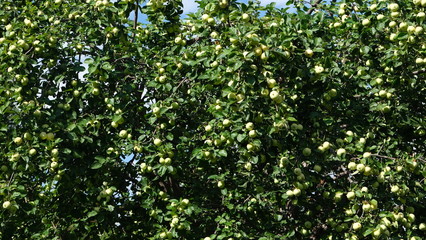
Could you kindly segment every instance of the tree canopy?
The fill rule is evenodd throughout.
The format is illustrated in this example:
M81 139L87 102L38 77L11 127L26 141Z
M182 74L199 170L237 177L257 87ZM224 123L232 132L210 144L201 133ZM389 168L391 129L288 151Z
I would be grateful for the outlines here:
M243 3L232 0L200 0L198 11L183 18L181 0L151 0L147 2L132 0L103 1L87 0L1 0L0 5L0 211L0 239L7 239L316 239L424 239L426 228L426 161L424 156L426 145L426 40L424 31L426 0L379 1L373 0L319 1L288 1L295 9L280 9L271 4L261 7L257 1ZM137 22L141 14L147 15L147 23Z

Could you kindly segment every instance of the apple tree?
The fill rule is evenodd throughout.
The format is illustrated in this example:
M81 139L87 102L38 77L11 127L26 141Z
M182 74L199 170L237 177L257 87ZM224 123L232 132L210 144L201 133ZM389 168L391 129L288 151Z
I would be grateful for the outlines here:
M281 9L272 4L261 6L258 1L200 0L198 10L182 18L182 0L116 0L47 0L43 1L1 0L0 8L0 239L351 239L424 239L426 228L426 80L426 39L425 34L426 0L399 0L288 1L290 8ZM147 18L146 24L138 21L143 13Z

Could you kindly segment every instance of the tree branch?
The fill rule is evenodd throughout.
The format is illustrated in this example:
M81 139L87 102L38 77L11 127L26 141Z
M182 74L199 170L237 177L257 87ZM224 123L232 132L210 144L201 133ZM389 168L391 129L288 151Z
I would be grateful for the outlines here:
M308 10L307 14L309 14L310 15L315 9L322 1L323 0L316 0L316 2L312 4L310 9Z

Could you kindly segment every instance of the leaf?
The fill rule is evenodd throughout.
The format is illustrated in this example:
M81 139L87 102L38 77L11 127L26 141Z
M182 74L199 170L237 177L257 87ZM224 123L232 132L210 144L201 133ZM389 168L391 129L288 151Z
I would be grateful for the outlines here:
M222 150L219 151L218 154L223 157L227 157L227 151L222 149Z
M242 142L246 137L246 134L238 134L237 136L237 140L238 142Z
M98 162L94 162L96 163L92 164L91 169L98 169L102 167L102 164Z

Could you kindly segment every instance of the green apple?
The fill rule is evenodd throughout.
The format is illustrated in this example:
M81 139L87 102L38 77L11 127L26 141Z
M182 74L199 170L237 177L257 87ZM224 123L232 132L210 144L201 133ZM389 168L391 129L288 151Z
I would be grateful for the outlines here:
M156 138L156 140L155 138L153 142L155 146L159 146L163 143L162 142L160 139Z
M257 134L256 130L250 130L249 133L249 137L253 138L257 136Z
M304 56L311 57L315 54L314 53L313 50L309 49L306 49L304 53L306 55Z
M353 231L354 229L356 231L361 229L362 228L362 224L358 222L356 222L352 224Z
M95 88L92 90L92 94L96 96L98 96L100 93L100 89L99 88Z
M3 202L2 206L4 209L8 209L11 208L11 202L10 201L7 201Z
M271 91L269 95L271 99L275 101L276 100L280 97L280 96L279 92L274 90L275 91Z
M337 156L341 156L345 154L346 154L346 150L343 148L339 148L337 151Z
M58 166L58 162L51 162L50 166L52 169L56 169Z
M253 122L249 122L247 123L246 123L245 127L248 131L249 129L249 131L254 129L254 126Z
M249 143L249 145L248 143L246 147L248 151L254 151L255 147L253 144Z
M315 165L313 169L317 172L321 172L322 168L320 165Z
M29 150L29 154L32 156L34 156L37 152L37 150L33 148Z
M391 191L392 193L396 193L400 190L399 186L395 185L391 186Z
M294 190L292 191L294 196L300 196L301 194L301 189L297 188L294 188L296 189L292 189Z
M31 140L32 139L32 135L30 133L26 132L25 134L24 132L24 139L27 140Z
M223 122L222 121L224 127L227 127L231 125L231 121L228 119L224 119Z
M391 12L395 12L399 10L399 5L396 3L390 3L389 5L388 3L388 8Z
M128 134L129 133L125 130L121 130L119 133L119 137L122 138L127 138Z
M311 149L309 148L304 148L302 152L304 156L310 156L311 154Z
M426 231L426 223L420 223L418 229L422 231Z
M16 143L17 145L21 145L23 141L24 140L20 137L16 137L15 139L14 137L14 141L13 139L14 143Z
M348 192L346 195L346 196L348 200L352 200L355 199L356 195L355 196L355 192L351 191L352 192Z
M49 132L49 133L46 134L46 140L51 141L55 140L54 139L54 133Z
M51 152L51 156L53 157L57 157L59 155L59 151L56 147L55 149L52 149Z
M243 13L242 16L242 20L246 22L248 22L250 19L250 15L246 13Z
M252 169L252 164L249 162L247 162L244 166L244 167L247 171L251 171Z
M223 188L225 185L223 181L218 181L217 185L219 188Z

